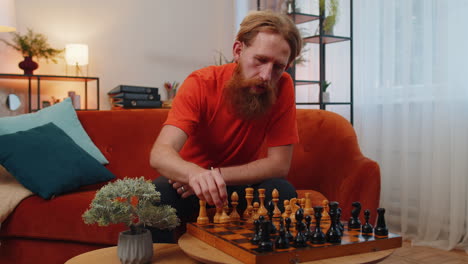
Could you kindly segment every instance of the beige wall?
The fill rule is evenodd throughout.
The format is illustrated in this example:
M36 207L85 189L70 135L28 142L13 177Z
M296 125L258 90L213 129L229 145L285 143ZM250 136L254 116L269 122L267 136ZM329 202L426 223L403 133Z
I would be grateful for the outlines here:
M64 48L67 43L84 43L89 45L89 76L100 77L100 98L101 109L110 109L107 92L119 84L127 84L162 87L164 81L183 81L188 74L198 68L213 64L216 49L231 57L231 46L235 35L234 10L234 1L230 0L51 0L16 0L17 31L24 33L29 28L46 35L54 48ZM0 43L0 73L23 73L16 64L23 59L18 52ZM65 75L67 69L63 59L57 65L39 60L40 68L33 73L38 74ZM9 33L0 33L0 38L9 39ZM64 88L60 97L66 96L67 88ZM73 68L68 68L68 74L75 74ZM161 94L163 100L166 95L163 90Z

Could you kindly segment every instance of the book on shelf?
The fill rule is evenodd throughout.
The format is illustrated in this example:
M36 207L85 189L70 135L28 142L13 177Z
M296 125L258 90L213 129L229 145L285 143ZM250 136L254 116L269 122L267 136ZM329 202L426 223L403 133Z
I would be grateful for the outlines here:
M160 99L160 95L151 93L150 94L142 93L135 93L121 92L123 93L110 94L111 98L117 98L133 100L154 100L159 101Z
M118 86L109 91L108 94L110 95L118 93L124 93L122 92L129 93L135 93L154 94L158 94L158 88L154 87L135 86L131 85L118 85Z
M113 108L114 107L133 108L161 108L162 106L162 102L158 100L136 100L118 99L114 99L112 103Z

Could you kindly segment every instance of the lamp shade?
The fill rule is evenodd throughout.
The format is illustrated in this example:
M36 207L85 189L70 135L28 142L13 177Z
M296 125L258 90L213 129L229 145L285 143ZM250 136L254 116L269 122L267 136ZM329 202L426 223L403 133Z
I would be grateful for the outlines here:
M79 66L84 65L88 65L88 45L84 44L67 44L66 46L65 57L67 64L71 65L75 65Z
M15 0L0 0L0 32L11 32L16 30L16 26L15 5Z

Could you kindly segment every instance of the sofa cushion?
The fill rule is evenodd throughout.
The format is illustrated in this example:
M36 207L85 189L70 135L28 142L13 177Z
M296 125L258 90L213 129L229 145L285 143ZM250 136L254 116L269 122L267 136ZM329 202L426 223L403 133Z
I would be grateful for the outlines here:
M81 186L110 180L115 178L115 176L74 142L65 132L52 123L51 123L28 130L0 136L0 162L20 183L33 192L45 199L49 199L53 196L66 192L71 191Z
M108 164L107 160L100 151L94 144L83 128L72 105L70 98L67 98L62 102L43 109L35 113L21 115L9 117L4 117L0 118L0 135L8 134L29 129L52 122L59 127L81 147L87 152L101 163L104 164Z
M33 194L32 192L19 183L16 179L1 166L0 167L0 225L23 199Z
M61 195L51 200L46 200L34 195L23 200L12 214L5 221L2 225L0 233L0 237L25 237L31 239L58 240L62 241L77 242L107 245L113 245L117 244L119 232L129 228L122 224L116 224L105 227L101 227L96 224L90 225L86 225L82 219L82 215L88 208L97 191L85 191L83 192L75 192Z

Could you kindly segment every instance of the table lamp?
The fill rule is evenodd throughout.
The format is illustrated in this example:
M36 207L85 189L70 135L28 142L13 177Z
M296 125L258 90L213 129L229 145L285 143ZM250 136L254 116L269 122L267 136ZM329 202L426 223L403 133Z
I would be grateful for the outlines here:
M74 65L76 70L76 74L78 77L79 72L81 72L80 66L83 66L88 65L88 45L84 44L68 44L66 45L65 54L65 58L68 65ZM88 73L86 73L87 77Z
M0 32L11 32L16 30L15 6L15 4L14 0L0 0Z

